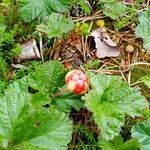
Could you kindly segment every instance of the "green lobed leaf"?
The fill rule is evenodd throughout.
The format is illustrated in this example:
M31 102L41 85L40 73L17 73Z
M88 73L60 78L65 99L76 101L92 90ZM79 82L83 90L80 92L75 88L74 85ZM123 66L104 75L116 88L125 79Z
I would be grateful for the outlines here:
M132 138L133 139L131 139L128 141L124 143L123 140L124 139L120 136L115 137L112 141L106 141L104 140L100 141L100 146L102 149L103 150L139 150L140 148L140 146L137 140Z
M141 148L141 150L149 150L150 148L150 120L146 120L146 121L139 123L134 126L131 131L132 135L132 137L137 138L140 144Z
M124 123L125 118L124 120L126 114L131 116L134 117L138 116L138 117L142 116L142 110L147 107L148 107L148 103L145 98L141 95L140 91L136 88L132 88L130 87L120 79L116 76L110 76L102 74L98 74L98 75L91 73L89 73L89 81L92 88L83 98L85 100L85 104L88 109L93 112L95 122L97 123L101 131L101 135L102 139L108 140L112 140L115 136L119 135L120 130L121 132L121 127Z
M41 24L37 26L37 30L41 32L46 34L48 38L59 37L60 37L64 34L67 33L73 29L74 25L73 21L69 19L68 19L64 16L60 14L52 13L48 20L45 24Z
M31 103L32 98L30 94L23 92L16 92L8 94L0 99L1 103L0 104L0 143L1 149L15 149L19 148L23 150L25 150L30 147L32 149L46 150L50 150L57 149L64 150L67 148L67 144L70 142L72 130L72 127L70 119L64 113L53 110L44 109L34 109L34 108Z
M144 45L144 49L145 47L148 51L149 54L150 52L150 11L146 11L142 13L139 17L139 23L135 30L135 35L138 37L143 38Z
M45 20L47 16L48 16L53 12L65 12L69 10L67 9L69 9L71 5L70 6L71 1L69 0L65 1L67 0L20 0L19 2L20 10L19 8L21 16L25 22L29 22L37 18L40 20Z
M62 65L57 61L52 61L50 62L46 62L43 64L39 65L35 67L35 71L29 74L29 86L34 89L38 91L39 91L50 94L54 93L59 89L57 88L63 86L65 81L63 80L66 72Z
M28 87L29 83L28 76L25 76L21 79L15 80L15 81L9 84L5 90L4 89L5 94L16 92L28 92Z
M35 148L44 149L50 150L57 149L65 150L67 147L67 145L70 141L71 140L72 128L71 122L67 116L63 113L55 111L47 112L41 112L37 111L32 113L24 117L19 119L14 128L14 131L12 135L14 145L15 144L21 144L21 147L31 146ZM25 142L25 146L24 144Z
M7 94L15 92L33 92L36 94L32 94L32 99L31 104L32 102L33 107L37 108L41 108L45 105L47 104L51 106L49 107L55 107L57 110L69 113L72 107L73 108L77 110L80 110L83 106L83 101L81 100L81 96L79 96L69 92L67 92L58 97L53 97L52 95L57 91L59 86L64 85L64 81L61 79L64 79L64 75L65 71L62 66L61 64L56 61L52 61L54 62L48 62L44 64L41 64L35 67L35 69L29 76L25 76L21 79L19 79L9 84L5 90L5 94ZM48 77L49 75L49 79ZM46 80L45 78L46 76Z
M105 2L104 4L103 13L107 16L115 20L119 18L119 17L123 17L127 12L127 8L126 5L118 2L113 1L115 2Z
M55 61L51 61L37 66L35 68L28 76L25 76L21 79L15 81L9 84L4 92L6 95L0 97L0 123L1 121L0 128L0 149L12 149L10 150L20 149L24 150L28 149L51 150L55 149L62 150L67 148L67 144L71 141L72 126L69 117L65 115L62 111L60 112L54 110L54 107L46 108L42 106L50 103L50 99L49 94L52 94L57 91L59 86L61 87L64 83L63 79L65 74L65 71L63 67L59 62ZM74 105L79 108L79 106L77 103L69 102L70 98L65 105L70 107ZM36 94L31 94L28 92L33 92Z
M5 96L1 98L0 99L0 123L1 121L0 126L0 136L2 136L6 138L9 138L9 133L13 131L13 126L17 118L20 114L21 113L23 108L26 104L29 99L30 99L30 95L26 93L19 93L13 92L15 93L8 94Z

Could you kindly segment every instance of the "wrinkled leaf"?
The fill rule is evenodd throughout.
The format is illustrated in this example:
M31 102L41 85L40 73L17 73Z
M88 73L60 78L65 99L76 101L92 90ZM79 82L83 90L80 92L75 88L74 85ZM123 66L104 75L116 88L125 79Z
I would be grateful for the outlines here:
M60 37L64 34L67 33L73 29L74 25L72 21L73 20L68 19L64 16L60 14L53 13L53 15L52 13L48 20L45 24L41 24L37 26L37 30L41 32L46 34L49 37L47 38Z
M100 143L100 147L101 145L102 150L139 150L140 146L137 140L135 139L131 139L128 141L124 143L123 140L124 139L120 136L115 137L112 141L108 141L102 140Z
M29 76L29 86L35 90L45 92L50 94L55 93L58 89L58 87L62 87L64 85L65 79L64 81L65 71L62 65L57 61L52 61L50 62L46 62L43 64L39 65L35 67L35 71L30 73Z
M121 127L124 123L126 114L133 117L140 116L138 117L142 116L142 110L147 107L148 107L148 103L145 98L141 95L140 91L136 88L132 88L130 87L120 79L116 76L109 76L102 74L98 74L98 75L91 73L89 73L89 79L92 89L82 98L85 100L85 104L88 109L93 112L95 122L97 123L100 130L101 130L101 135L99 136L103 139L108 140L112 140L115 136L119 135L120 130L121 132Z
M120 17L124 16L127 12L127 8L126 5L118 2L105 2L104 5L103 11L106 16L110 17L115 20L119 18Z
M15 144L19 144L20 143L24 148L24 143L26 143L26 145L32 145L32 147L42 149L49 149L47 150L60 149L64 150L67 148L67 144L70 142L71 138L72 128L71 123L69 119L64 113L56 112L55 111L50 113L44 112L35 112L31 114L31 113L22 120L22 118L17 122L12 136Z
M9 84L5 90L5 94L16 92L28 92L28 84L29 80L28 82L28 76L25 76L21 79L19 79Z
M141 148L141 150L149 150L150 148L150 120L149 120L139 123L133 127L131 131L132 133L132 137L137 138L140 144Z
M138 37L143 38L144 46L143 44L144 48L145 48L149 51L147 52L150 53L150 11L146 11L142 13L139 17L139 23L135 30L135 35Z
M21 17L22 17L24 21L29 22L35 19L35 18L39 18L41 20L45 20L47 16L48 16L53 12L64 12L68 11L68 10L70 7L70 0L65 1L63 0L21 0L19 1L20 11Z
M19 92L15 93L15 91L12 95L12 93L8 94L0 99L1 103L0 104L0 137L0 146L5 149L9 149L9 148L13 149L21 148L19 149L25 150L30 147L31 149L48 150L59 149L64 150L67 148L67 144L70 142L72 130L71 122L67 116L64 113L55 111L51 111L44 109L34 109L31 104L30 101L32 99L31 95L24 92ZM39 101L38 98L37 101Z
M48 94L46 93L45 93L40 92L36 93L32 95L32 99L31 104L32 102L33 107L37 108L41 108L41 107L45 106L45 105L50 103L50 98Z
M22 111L27 102L30 98L30 95L26 93L19 93L13 92L15 93L8 94L5 96L1 98L0 99L0 123L1 121L0 126L0 135L6 137L4 138L8 138L11 131L12 133L13 129L13 125L14 125L16 120Z

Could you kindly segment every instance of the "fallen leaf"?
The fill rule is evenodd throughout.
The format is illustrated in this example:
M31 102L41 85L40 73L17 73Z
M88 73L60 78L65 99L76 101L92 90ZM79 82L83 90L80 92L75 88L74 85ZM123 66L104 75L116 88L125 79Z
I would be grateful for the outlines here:
M20 64L11 64L12 67L16 69L19 69L26 68L24 65Z
M36 41L33 39L32 39L28 41L23 44L22 45L22 51L20 55L19 55L17 59L21 61L23 60L38 59L41 57L39 51L38 46L37 48Z
M120 51L117 49L117 45L111 40L105 28L100 28L91 32L91 36L95 37L94 38L95 43L97 51L96 49L96 55L98 58L113 57L118 57L120 55Z
M98 31L102 39L102 41L103 41L108 45L114 47L118 46L116 45L117 44L113 42L110 38L105 28L103 27L98 29L100 30Z

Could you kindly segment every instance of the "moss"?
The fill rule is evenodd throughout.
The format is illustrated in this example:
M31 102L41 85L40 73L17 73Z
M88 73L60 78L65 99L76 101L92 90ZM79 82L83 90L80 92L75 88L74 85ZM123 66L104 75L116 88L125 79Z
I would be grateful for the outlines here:
M90 69L98 69L101 65L100 60L98 59L94 60L88 60L84 66L85 68Z

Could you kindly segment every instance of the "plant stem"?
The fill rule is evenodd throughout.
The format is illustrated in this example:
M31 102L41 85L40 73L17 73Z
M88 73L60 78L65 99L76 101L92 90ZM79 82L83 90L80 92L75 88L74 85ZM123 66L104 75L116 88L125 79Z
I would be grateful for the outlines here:
M56 93L52 96L54 98L60 96L69 91L67 88L65 89L64 89Z

